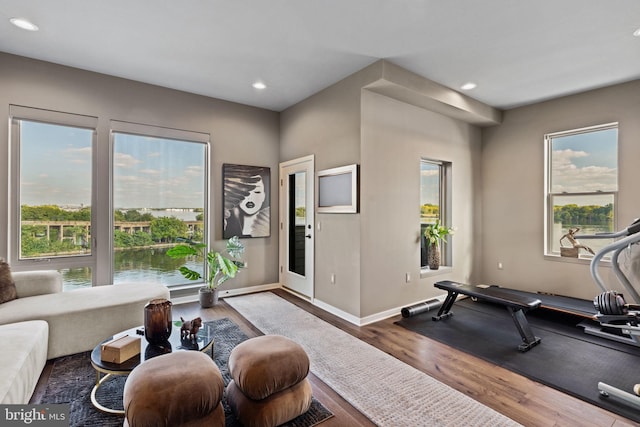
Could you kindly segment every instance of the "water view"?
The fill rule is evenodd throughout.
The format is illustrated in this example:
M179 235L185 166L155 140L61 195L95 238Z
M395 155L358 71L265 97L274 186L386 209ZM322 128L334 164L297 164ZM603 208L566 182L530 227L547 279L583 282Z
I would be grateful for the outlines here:
M560 244L559 239L567 232L569 228L579 228L580 230L576 234L580 243L590 248L596 253L607 245L612 243L613 239L594 239L580 238L581 235L593 235L601 233L608 233L612 231L608 225L595 226L593 225L570 225L554 224L553 240L551 243L552 251L559 253L560 251ZM579 255L589 255L587 251L581 250ZM565 240L563 242L564 246L568 246L569 242Z
M152 281L171 286L188 283L177 269L186 263L191 269L202 272L202 263L195 260L174 259L166 255L167 250L176 244L188 241L202 241L204 232L203 210L196 208L182 208L148 209L133 208L114 211L114 247L113 284L120 284L129 282ZM44 206L32 206L22 205L21 253L23 260L91 254L91 207L73 208L50 205ZM92 271L90 267L62 270L65 290L91 286Z
M167 129L112 122L112 161L110 165L111 191L94 194L96 173L94 167L95 129L87 128L84 119L78 115L75 125L48 123L27 119L20 119L19 184L18 205L20 209L19 259L35 267L38 260L56 259L59 266L67 259L70 265L81 265L85 255L94 255L93 239L111 239L114 248L113 283L157 281L170 286L189 283L177 270L186 260L175 260L165 255L170 246L184 241L202 241L205 234L205 221L208 145L209 135L170 130L171 138L159 136L167 134ZM66 290L90 286L95 272L89 266L82 268L62 268ZM95 224L95 210L103 211L113 205L113 235L94 235L95 230L105 224ZM193 270L202 270L194 260Z
M202 271L202 263L195 260L186 260L173 259L165 254L170 247L159 248L129 249L117 250L114 254L114 284L124 284L134 282L159 282L169 286L181 285L191 283L177 270L184 265L194 270ZM64 287L64 291L72 290L91 286L91 268L62 269Z

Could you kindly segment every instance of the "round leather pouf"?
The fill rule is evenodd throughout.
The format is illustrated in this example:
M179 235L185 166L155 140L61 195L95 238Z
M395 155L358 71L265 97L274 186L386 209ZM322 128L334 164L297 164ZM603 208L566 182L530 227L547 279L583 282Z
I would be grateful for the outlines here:
M243 393L247 397L254 400L260 400L297 384L307 377L310 363L307 354L299 344L283 336L275 335L266 335L249 339L236 346L230 353L228 364L229 370L237 386Z
M290 421L309 410L312 402L312 390L311 385L308 379L304 380L291 387L273 394L266 398L261 400L252 400L245 396L232 379L226 390L227 396L227 401L233 412L244 427L275 427Z
M198 426L202 425L215 426L225 426L224 412L221 402L224 391L224 383L218 367L208 355L195 351L177 351L164 355L158 356L144 362L133 370L125 382L123 397L125 412L125 426L172 426L181 425Z

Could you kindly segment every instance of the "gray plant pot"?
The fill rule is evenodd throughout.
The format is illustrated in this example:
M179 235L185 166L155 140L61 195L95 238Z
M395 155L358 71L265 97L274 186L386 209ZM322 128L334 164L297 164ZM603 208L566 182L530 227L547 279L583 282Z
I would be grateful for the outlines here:
M207 308L212 307L217 304L218 300L218 289L212 289L202 287L199 291L199 301L202 308Z
M438 270L440 266L441 258L440 251L440 247L438 243L430 244L427 256L428 264L430 270Z

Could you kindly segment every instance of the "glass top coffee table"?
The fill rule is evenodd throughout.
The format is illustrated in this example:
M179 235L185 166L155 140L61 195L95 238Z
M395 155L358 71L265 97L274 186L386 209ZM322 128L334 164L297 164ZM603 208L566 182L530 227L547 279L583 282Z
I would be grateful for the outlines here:
M96 372L96 383L91 392L91 403L98 409L104 412L116 414L123 414L124 410L108 408L99 403L96 397L97 389L113 376L128 376L134 368L150 358L175 351L192 350L210 353L212 360L214 355L213 323L204 322L198 332L195 340L181 338L180 327L176 326L174 321L171 334L167 343L160 345L149 344L144 336L144 330L142 326L126 330L104 340L94 348L91 354L91 363ZM128 335L141 338L141 353L119 364L101 361L101 347L103 343Z

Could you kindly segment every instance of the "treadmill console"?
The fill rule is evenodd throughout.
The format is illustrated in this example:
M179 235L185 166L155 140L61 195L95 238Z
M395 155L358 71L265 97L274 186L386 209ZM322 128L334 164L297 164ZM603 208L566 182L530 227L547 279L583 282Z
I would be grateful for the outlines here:
M640 218L638 218L634 220L634 221L628 228L627 226L628 235L632 235L636 233L640 232Z

